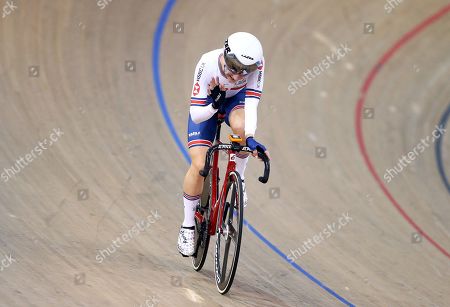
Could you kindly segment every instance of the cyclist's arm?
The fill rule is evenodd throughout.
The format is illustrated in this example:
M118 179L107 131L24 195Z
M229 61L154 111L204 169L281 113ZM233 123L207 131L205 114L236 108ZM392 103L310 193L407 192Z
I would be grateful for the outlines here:
M193 87L191 95L190 115L193 122L197 124L207 120L211 118L217 111L217 110L213 108L211 103L212 101L207 92L208 86L208 82L211 78L207 70L208 70L207 63L203 57L202 57L198 63L195 70L194 77Z
M246 138L252 136L254 136L256 131L257 125L257 110L259 102L259 100L254 98L246 98L245 107L245 136Z
M212 107L212 104L208 104L207 106L192 106L191 104L190 110L191 118L193 122L197 124L207 120L211 118L217 111L217 110Z
M254 136L256 131L257 125L257 110L260 99L262 93L264 78L264 65L262 65L258 70L251 75L248 80L247 85L245 101L245 137ZM263 58L263 64L265 63Z

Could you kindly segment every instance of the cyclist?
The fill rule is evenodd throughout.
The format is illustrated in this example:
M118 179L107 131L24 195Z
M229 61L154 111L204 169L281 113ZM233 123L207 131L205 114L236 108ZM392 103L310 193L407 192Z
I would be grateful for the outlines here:
M189 153L192 162L184 180L183 188L184 218L178 237L178 251L185 256L192 256L194 252L194 216L203 186L204 178L199 175L199 171L204 167L206 153L214 140L217 126L218 113L225 114L225 123L230 126L234 134L238 134L243 140L242 145L246 145L253 151L252 155L256 157L258 148L270 156L264 145L256 141L254 137L257 125L257 109L262 92L264 77L264 65L263 50L260 42L254 35L244 32L238 32L229 36L222 48L211 51L202 55L196 67L193 86L188 124L188 143ZM243 183L243 196L245 206L248 199L244 183L246 165L248 160L248 153L237 153L236 158L236 169L241 176Z

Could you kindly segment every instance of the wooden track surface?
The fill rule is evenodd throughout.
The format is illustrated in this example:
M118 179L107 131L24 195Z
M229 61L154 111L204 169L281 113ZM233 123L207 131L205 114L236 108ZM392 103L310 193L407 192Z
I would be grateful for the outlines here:
M208 258L202 272L193 272L189 259L180 257L176 249L177 232L182 219L181 183L188 166L168 129L157 100L154 78L160 78L169 113L179 137L184 143L193 71L201 53L220 47L225 37L235 31L250 31L262 40L266 61L265 87L259 110L258 138L272 151L272 174L267 186L256 181L263 168L259 162L251 161L246 175L250 201L245 213L248 223L286 255L346 214L351 218L346 225L296 259L295 263L350 303L359 306L449 306L450 296L450 239L450 196L437 169L434 142L389 183L384 183L390 194L408 215L441 250L423 236L415 238L415 230L396 209L372 176L360 151L356 135L355 110L363 83L382 55L415 26L447 5L448 1L405 0L387 14L384 1L284 1L177 1L167 18L160 46L160 76L154 75L152 60L154 37L165 2L149 0L111 0L102 10L95 0L13 0L17 8L0 20L0 167L2 174L28 153L32 158L15 174L3 175L0 184L0 306L146 306L183 306L343 306L342 302L280 257L250 230L245 228L238 271L230 293L222 297L215 289L213 266L213 237ZM436 19L397 50L378 71L365 98L365 107L373 108L375 118L362 120L364 142L371 162L379 178L434 129L450 103L450 13ZM352 50L292 95L287 87L343 43ZM444 170L450 175L450 136L444 135L440 141ZM55 128L64 133L39 153L36 148ZM113 241L135 227L132 239L115 248ZM158 216L138 232L135 225L153 214ZM363 34L364 23L375 23L373 34ZM316 158L316 147L326 147L326 157ZM184 23L183 33L174 33L174 22ZM102 258L100 252L109 248L114 251Z

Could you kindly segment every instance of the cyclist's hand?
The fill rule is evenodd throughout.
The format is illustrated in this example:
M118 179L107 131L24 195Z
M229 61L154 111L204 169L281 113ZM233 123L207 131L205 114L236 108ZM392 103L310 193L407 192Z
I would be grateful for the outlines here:
M225 101L225 96L226 94L224 85L219 83L219 80L217 76L216 78L212 78L210 84L209 82L208 90L208 94L212 99L212 105L214 109L219 109L221 106Z
M264 145L263 145L257 141L252 137L248 137L246 140L246 143L249 148L253 151L252 155L255 157L259 156L258 155L258 149L266 154L270 161L270 156L269 152Z

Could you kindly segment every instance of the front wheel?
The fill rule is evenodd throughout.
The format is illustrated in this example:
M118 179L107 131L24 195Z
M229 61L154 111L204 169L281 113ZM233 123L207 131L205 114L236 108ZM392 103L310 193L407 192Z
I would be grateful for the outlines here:
M217 215L217 237L215 249L215 275L216 283L219 293L223 294L227 293L231 286L235 275L238 263L243 225L243 195L242 182L239 173L231 171L226 189L223 212L222 216Z

